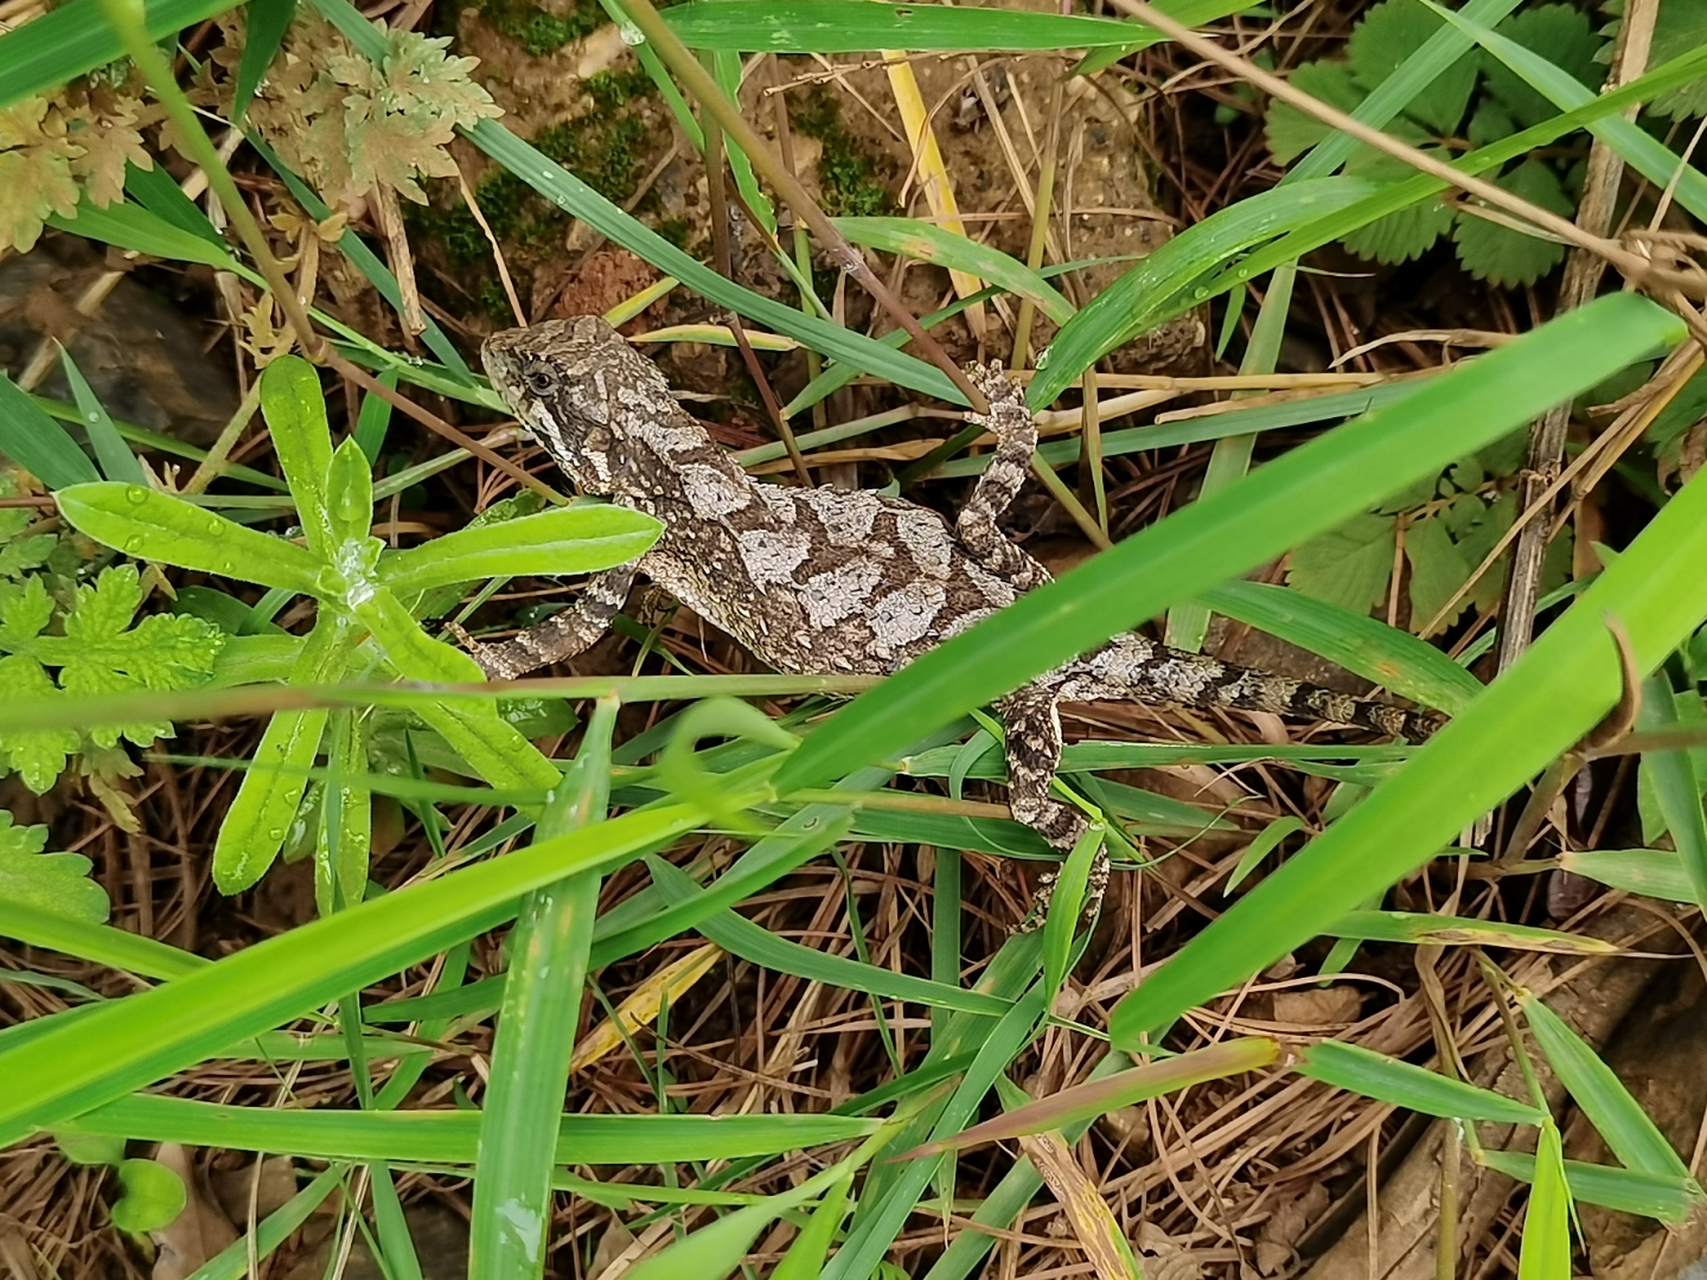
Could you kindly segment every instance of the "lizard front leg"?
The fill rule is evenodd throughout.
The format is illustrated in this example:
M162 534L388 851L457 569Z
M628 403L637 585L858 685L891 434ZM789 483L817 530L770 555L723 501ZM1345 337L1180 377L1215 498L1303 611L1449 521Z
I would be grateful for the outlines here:
M1025 403L1023 389L1005 376L999 364L972 366L968 374L991 404L988 415L969 415L970 420L983 426L996 436L997 446L956 521L955 538L962 548L985 569L1009 582L1017 591L1027 591L1050 579L1046 570L1031 556L1006 538L997 527L997 521L1010 505L1024 483L1037 442L1037 432L1030 410Z
M508 640L494 644L482 644L464 639L467 649L489 679L513 679L550 664L580 654L598 640L625 603L638 568L638 561L605 571L589 581L576 602L540 624Z
M1058 695L1054 689L1033 684L1017 691L997 704L1005 725L1005 749L1009 786L1009 804L1015 819L1037 831L1050 845L1064 853L1071 850L1088 829L1086 819L1069 806L1051 798L1050 793L1062 753L1062 733L1058 711ZM1015 932L1031 932L1043 924L1059 873L1053 869L1042 877L1032 906ZM1085 916L1093 916L1100 905L1108 874L1107 848L1099 848L1092 864L1084 909Z

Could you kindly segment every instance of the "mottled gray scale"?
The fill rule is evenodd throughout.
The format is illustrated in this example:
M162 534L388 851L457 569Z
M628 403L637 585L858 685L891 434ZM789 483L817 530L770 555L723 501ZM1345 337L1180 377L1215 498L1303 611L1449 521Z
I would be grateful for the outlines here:
M579 491L655 515L666 530L641 560L595 578L574 607L509 642L472 649L488 675L513 677L585 649L613 617L639 571L780 672L887 674L1050 579L1042 566L1001 534L996 523L1024 482L1036 445L1036 430L1022 392L993 365L968 371L991 405L980 421L996 438L996 449L953 529L934 513L902 500L863 491L786 488L756 483L674 399L659 372L598 317L582 317L494 335L481 351L493 384ZM1086 829L1085 818L1049 795L1061 753L1060 701L1120 698L1302 714L1420 740L1434 730L1434 718L1169 649L1136 635L1124 635L1015 691L998 704L1005 721L1011 811L1058 849L1069 849ZM1105 858L1093 871L1094 885L1107 875Z

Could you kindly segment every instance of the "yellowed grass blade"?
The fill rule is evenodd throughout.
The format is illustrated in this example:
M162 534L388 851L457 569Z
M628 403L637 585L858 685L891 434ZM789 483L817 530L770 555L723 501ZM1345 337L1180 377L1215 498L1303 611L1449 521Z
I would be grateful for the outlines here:
M618 1006L615 1019L607 1018L599 1024L576 1045L571 1058L571 1072L584 1069L618 1047L640 1027L653 1022L666 996L673 1003L702 977L722 955L722 949L712 944L705 944L654 973Z

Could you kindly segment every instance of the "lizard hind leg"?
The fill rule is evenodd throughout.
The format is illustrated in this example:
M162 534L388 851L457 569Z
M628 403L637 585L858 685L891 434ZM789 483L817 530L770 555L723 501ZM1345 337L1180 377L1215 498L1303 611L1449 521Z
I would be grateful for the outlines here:
M1062 734L1055 691L1029 686L1010 695L997 705L1004 719L1010 807L1016 820L1036 830L1052 847L1066 854L1087 831L1088 821L1073 808L1050 797L1050 790L1062 753ZM1032 906L1014 931L1030 933L1043 925L1059 872L1052 869L1041 877ZM1096 851L1083 908L1084 915L1093 918L1100 904L1109 871L1106 848Z

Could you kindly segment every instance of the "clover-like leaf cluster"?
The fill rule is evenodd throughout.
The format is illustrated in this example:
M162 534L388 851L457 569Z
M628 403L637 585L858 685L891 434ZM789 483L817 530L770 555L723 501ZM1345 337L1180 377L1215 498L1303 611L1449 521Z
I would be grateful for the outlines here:
M1423 627L1456 595L1513 524L1518 511L1512 476L1521 464L1525 438L1520 433L1394 495L1387 502L1298 547L1289 562L1288 585L1310 596L1364 615L1388 602L1402 544L1406 594L1412 628ZM1451 625L1469 605L1488 610L1496 604L1506 575L1507 550L1448 613L1440 625ZM1570 576L1571 540L1568 528L1549 545L1543 571L1543 592L1559 586Z
M1455 61L1384 127L1391 136L1446 161L1463 148L1489 145L1556 114L1552 104L1503 63L1474 49ZM1344 237L1344 245L1360 256L1391 264L1418 258L1449 234L1461 264L1476 278L1506 287L1533 283L1561 262L1565 247L1449 205L1443 195L1380 219ZM1353 32L1343 57L1302 64L1291 75L1293 85L1344 111L1351 112L1441 26L1442 20L1419 0L1386 0L1370 10ZM1595 65L1604 43L1581 8L1557 3L1524 7L1495 28L1592 88L1604 77ZM1581 179L1583 155L1567 147L1516 159L1488 178L1540 208L1569 217ZM1267 114L1267 139L1275 159L1287 164L1328 136L1328 127L1286 103L1273 102ZM1344 165L1349 174L1385 183L1400 181L1413 172L1404 162L1363 146ZM1703 8L1702 0L1666 0L1661 12Z

